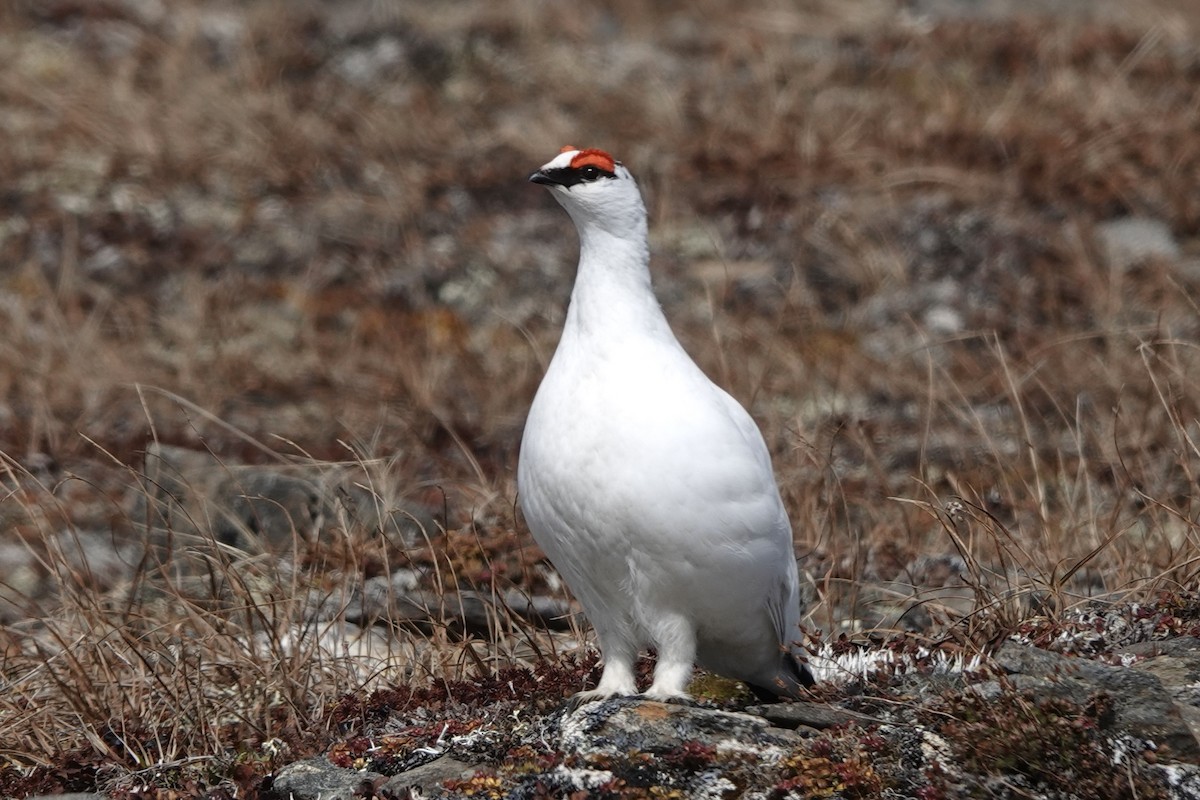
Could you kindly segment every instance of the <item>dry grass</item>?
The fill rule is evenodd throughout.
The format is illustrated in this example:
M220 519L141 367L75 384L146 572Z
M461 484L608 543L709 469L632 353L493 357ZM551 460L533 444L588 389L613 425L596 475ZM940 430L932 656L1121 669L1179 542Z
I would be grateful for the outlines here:
M331 713L346 695L365 697L380 687L444 685L506 666L558 659L563 643L582 640L582 631L556 635L509 611L502 596L508 589L538 585L526 572L538 553L511 547L512 533L429 530L424 541L410 542L385 526L368 527L346 511L313 542L297 531L291 552L249 552L215 538L211 519L198 527L200 534L174 528L112 536L123 570L98 565L121 580L106 590L96 569L96 547L59 534L68 509L35 476L9 468L9 480L29 485L20 502L27 520L17 531L43 573L36 592L5 592L14 621L3 629L4 692L0 700L7 791L101 787L107 791L134 791L138 786L175 787L187 793L262 777L291 759L325 748L337 732ZM407 584L385 584L384 593L427 602L414 610L390 597L367 606L369 577L412 573L411 582L432 585L432 594L406 594ZM393 491L382 463L359 461L358 477L382 506ZM321 471L348 470L353 465L317 464Z
M825 634L910 627L979 648L1032 614L1057 614L1090 598L1135 599L1195 588L1200 555L1200 332L1199 19L1165 2L1140 18L912 18L881 4L769 3L753 14L716 1L686 8L466 2L455 4L143 2L8 3L0 15L0 111L0 452L5 453L0 541L23 566L4 579L0 677L0 787L59 771L61 788L181 783L248 787L277 763L327 745L327 708L374 680L420 685L553 658L558 640L494 603L484 629L464 631L440 608L420 627L406 621L348 634L342 619L311 624L309 601L409 567L449 605L464 587L488 597L550 591L512 505L520 424L559 329L574 253L566 219L522 178L566 141L610 148L635 170L651 202L658 290L680 336L705 369L751 407L769 441L805 564L821 591L811 625ZM180 562L147 556L133 499L148 444L208 449L224 462L358 470L383 507L423 505L444 528L413 544L358 519L336 518L289 554L228 546L203 518L172 542ZM1097 231L1123 214L1162 221L1179 244L1179 253L1118 264Z

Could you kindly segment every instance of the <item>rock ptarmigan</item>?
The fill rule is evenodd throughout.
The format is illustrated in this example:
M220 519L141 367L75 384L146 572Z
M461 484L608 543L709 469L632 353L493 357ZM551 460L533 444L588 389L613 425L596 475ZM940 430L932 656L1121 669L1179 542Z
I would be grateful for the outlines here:
M801 650L799 583L791 532L763 437L747 411L700 370L674 336L654 294L648 265L647 214L638 186L628 169L602 150L566 148L529 178L548 188L574 221L580 240L579 266L561 339L530 409L521 446L518 473L519 501L532 535L571 588L597 633L604 664L598 687L575 696L575 702L637 693L634 668L640 649L655 647L658 661L646 697L661 700L685 697L694 664L746 683L760 695L793 697L814 681Z

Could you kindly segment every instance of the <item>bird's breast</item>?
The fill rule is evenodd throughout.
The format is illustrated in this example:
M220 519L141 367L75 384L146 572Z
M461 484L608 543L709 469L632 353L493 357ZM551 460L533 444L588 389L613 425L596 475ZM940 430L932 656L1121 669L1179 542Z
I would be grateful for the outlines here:
M600 514L617 519L627 514L687 519L701 503L709 520L735 527L749 515L771 517L777 513L778 496L769 465L745 438L720 392L678 348L649 343L627 348L613 347L591 350L566 342L577 349L557 352L538 392L527 421L518 475L522 496L535 494L558 506L560 515L579 518Z

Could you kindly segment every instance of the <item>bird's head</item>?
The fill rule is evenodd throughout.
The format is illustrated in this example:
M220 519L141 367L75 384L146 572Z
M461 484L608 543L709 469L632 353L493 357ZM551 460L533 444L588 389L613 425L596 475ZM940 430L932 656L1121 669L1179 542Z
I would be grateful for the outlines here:
M629 171L605 151L565 146L557 156L531 175L529 181L548 187L555 198L568 212L582 233L587 229L596 228L624 238L644 237L646 212L637 184Z

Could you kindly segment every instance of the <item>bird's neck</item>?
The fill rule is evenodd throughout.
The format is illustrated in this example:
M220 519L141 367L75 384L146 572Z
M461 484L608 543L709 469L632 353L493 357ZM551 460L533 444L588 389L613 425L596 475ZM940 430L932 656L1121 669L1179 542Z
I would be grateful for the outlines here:
M653 291L649 269L649 253L644 229L631 236L618 236L603 230L580 230L580 261L566 320L566 329L577 335L598 335L608 338L643 335L671 336L669 326Z

